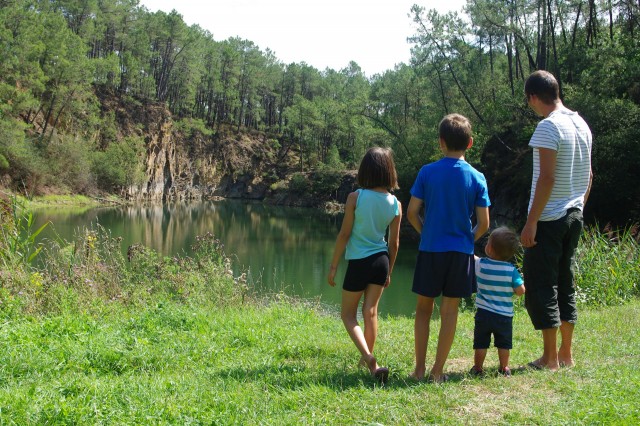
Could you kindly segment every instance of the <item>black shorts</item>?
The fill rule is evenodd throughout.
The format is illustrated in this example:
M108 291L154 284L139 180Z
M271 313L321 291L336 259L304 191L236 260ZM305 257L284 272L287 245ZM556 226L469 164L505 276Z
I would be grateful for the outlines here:
M412 291L417 294L427 297L435 298L441 295L452 298L463 298L470 297L474 289L475 275L475 263L473 255L457 252L427 252L419 251L415 268Z
M491 335L494 335L494 344L496 348L503 349L512 349L512 326L513 318L495 313L484 309L478 308L475 317L474 338L473 349L489 349L491 341Z
M374 284L383 286L386 282L389 272L389 256L387 252L380 252L361 259L352 259L348 261L348 265L343 284L343 289L347 291L356 292L364 291L369 284Z
M536 239L537 245L525 249L523 261L524 280L526 284L525 305L535 329L539 330L559 327L562 321L573 323L577 321L576 294L574 283L575 253L583 226L582 212L578 209L569 209L565 216L555 221L539 221L537 225Z

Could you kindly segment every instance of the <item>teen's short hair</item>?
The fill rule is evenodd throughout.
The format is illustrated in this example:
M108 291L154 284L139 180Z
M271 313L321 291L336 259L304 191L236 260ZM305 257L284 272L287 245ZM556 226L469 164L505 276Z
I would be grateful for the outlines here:
M532 73L527 79L525 83L525 93L527 98L532 95L536 95L544 104L550 105L555 103L559 98L559 85L553 74L543 70L539 70Z
M439 125L439 136L445 143L448 149L454 151L462 151L466 150L472 137L472 130L470 121L465 116L453 113L445 116L441 121Z
M360 187L367 188L384 187L392 190L399 189L396 169L391 148L371 147L365 154L360 164L357 176L357 182Z
M519 251L521 246L519 237L515 231L505 226L501 226L492 231L489 237L489 241L497 261L498 260L506 261L510 259Z

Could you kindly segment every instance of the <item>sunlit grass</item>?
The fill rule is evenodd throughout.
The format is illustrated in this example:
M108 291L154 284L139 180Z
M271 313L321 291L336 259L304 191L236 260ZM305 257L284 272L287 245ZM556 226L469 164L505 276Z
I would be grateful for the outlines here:
M337 424L637 424L640 420L640 370L636 367L640 356L640 303L638 296L638 243L632 232L617 234L587 230L578 252L578 286L581 304L575 338L576 367L558 372L518 371L517 367L541 356L541 340L520 304L516 310L511 365L515 372L511 380L491 375L481 380L466 376L473 359L473 311L461 310L455 341L445 370L453 380L442 385L415 382L408 378L413 368L413 319L408 317L381 317L375 355L392 370L389 383L381 388L366 371L357 367L358 354L342 325L337 309L279 294L256 299L243 276L233 278L229 261L214 235L199 236L191 257L164 257L141 245L132 246L126 256L107 230L97 227L80 230L73 242L50 240L41 252L41 266L15 261L6 250L0 273L0 424ZM427 360L432 363L439 327L438 319L433 322ZM496 350L490 350L485 365L490 373L498 367ZM16 226L3 215L2 227ZM407 292L407 304L415 304L414 295Z
M453 381L442 385L415 382L407 378L413 367L413 319L405 317L382 318L376 354L392 371L390 383L381 389L364 370L357 367L357 354L337 315L287 301L265 305L224 308L167 303L134 309L115 304L91 314L65 314L32 320L26 318L3 322L0 328L0 419L5 423L28 424L214 424L425 424L632 424L640 419L637 397L640 387L640 375L636 367L640 346L635 330L640 326L640 302L599 310L582 310L576 333L576 367L556 373L527 371L516 372L510 380L492 375L480 380L465 375L472 362L472 312L462 312L456 338L446 369ZM541 349L540 334L534 332L525 312L516 312L512 366L517 367L537 357ZM427 359L432 362L439 321L435 321ZM486 365L491 372L497 367L497 354L491 350Z

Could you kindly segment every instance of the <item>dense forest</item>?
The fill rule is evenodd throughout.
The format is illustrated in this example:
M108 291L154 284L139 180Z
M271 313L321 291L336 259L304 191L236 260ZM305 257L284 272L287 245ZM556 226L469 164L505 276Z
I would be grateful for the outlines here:
M212 34L196 25L186 25L178 11L152 13L133 0L0 0L0 186L35 193L47 186L81 194L99 190L112 192L145 179L141 166L145 155L144 136L121 136L113 112L101 106L100 93L119 97L134 105L162 102L170 111L178 127L214 138L221 131L257 133L283 153L296 153L297 171L353 169L368 145L392 146L405 192L421 164L438 158L437 123L446 113L459 112L472 119L476 142L467 159L486 174L496 198L527 200L531 165L527 142L538 120L525 104L523 81L533 69L548 69L559 79L564 104L584 115L594 134L594 184L587 214L591 220L622 225L640 222L640 154L636 145L640 139L640 0L469 0L462 12L443 14L415 5L408 13L407 31L412 60L380 75L366 76L354 61L341 70L318 70L302 62L284 64L270 51L241 38L214 40Z

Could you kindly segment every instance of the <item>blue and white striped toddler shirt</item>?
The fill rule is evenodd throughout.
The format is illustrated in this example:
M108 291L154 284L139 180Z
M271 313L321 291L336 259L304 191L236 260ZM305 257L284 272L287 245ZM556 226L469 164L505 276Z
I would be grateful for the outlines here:
M489 258L477 258L475 265L477 284L476 307L502 315L513 317L513 303L512 298L514 293L514 289L520 286L524 283L522 278L516 267L508 262L494 260Z

